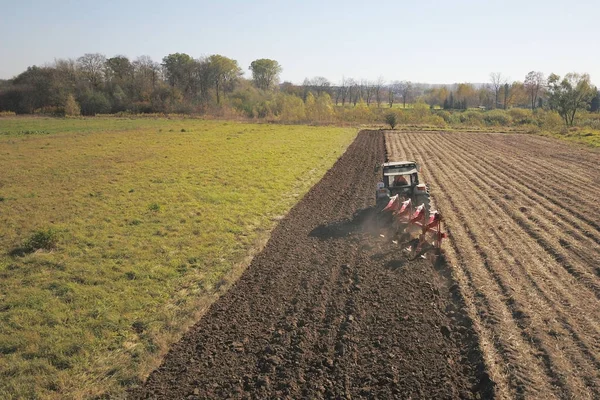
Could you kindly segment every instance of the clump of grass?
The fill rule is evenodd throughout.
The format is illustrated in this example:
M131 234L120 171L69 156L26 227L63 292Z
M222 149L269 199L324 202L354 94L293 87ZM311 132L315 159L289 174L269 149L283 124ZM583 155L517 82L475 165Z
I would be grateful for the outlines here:
M148 210L153 212L157 212L160 211L161 207L158 203L154 202L155 203L151 203L148 207Z

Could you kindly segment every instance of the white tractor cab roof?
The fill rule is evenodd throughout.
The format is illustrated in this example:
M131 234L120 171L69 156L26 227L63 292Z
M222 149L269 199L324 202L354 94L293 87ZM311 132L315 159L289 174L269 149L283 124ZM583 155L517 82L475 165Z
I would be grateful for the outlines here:
M408 175L416 173L420 170L418 164L412 161L400 161L398 162L389 162L383 164L383 175L386 176L404 175Z

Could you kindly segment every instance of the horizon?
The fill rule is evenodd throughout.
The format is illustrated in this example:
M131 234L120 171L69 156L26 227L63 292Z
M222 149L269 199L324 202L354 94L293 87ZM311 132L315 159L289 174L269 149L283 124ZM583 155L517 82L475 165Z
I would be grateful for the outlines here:
M187 0L174 7L155 0L142 3L138 0L122 3L111 1L99 4L84 0L75 9L67 3L53 6L37 0L27 4L3 4L6 11L0 18L0 35L20 39L0 42L0 79L12 79L32 65L45 66L58 59L75 59L87 53L101 53L108 57L123 55L132 59L146 54L159 64L166 55L179 52L198 58L212 54L220 54L238 61L246 79L250 77L248 66L255 59L270 58L278 61L283 68L279 80L301 85L305 78L322 76L337 85L343 77L370 80L381 78L387 83L398 79L432 85L451 85L457 83L488 83L490 74L496 72L513 81L523 81L527 72L536 71L563 76L568 72L588 73L593 81L600 78L600 56L592 50L600 31L594 18L600 11L600 4L582 0L575 0L575 5L565 12L557 0L541 2L537 0L524 5L513 0L499 4L481 4L469 1L460 1L454 4L402 5L389 1L380 2L376 7L365 7L356 1L318 3L314 0L282 6L274 0L253 4L236 1L225 4L197 3ZM390 22L380 11L397 17Z

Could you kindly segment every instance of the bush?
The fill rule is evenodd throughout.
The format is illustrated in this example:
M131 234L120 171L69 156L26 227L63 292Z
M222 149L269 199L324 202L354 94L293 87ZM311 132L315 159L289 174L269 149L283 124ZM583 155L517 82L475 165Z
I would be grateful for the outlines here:
M27 239L22 248L28 252L33 252L39 250L51 250L55 248L57 244L58 240L56 231L53 229L49 229L45 230L37 230Z
M277 104L279 119L285 122L295 122L302 121L306 119L305 105L301 98L290 94L280 93L277 99Z
M430 115L426 122L430 125L432 125L438 127L443 127L447 126L446 122L441 116L437 115Z
M81 110L80 106L77 102L72 94L69 94L66 99L64 105L64 114L67 116L77 116L81 114Z
M81 114L88 116L94 116L97 114L108 114L111 110L111 106L110 102L104 94L100 92L88 91L82 95L79 102L81 107Z
M435 115L440 117L447 123L451 123L451 116L450 112L444 110L440 110L435 112Z
M527 124L531 124L535 122L532 111L527 109L517 108L513 108L508 111L508 113L512 119L515 124L523 125Z
M502 110L492 110L484 113L483 118L484 122L488 125L498 126L507 126L512 123L512 119L506 111Z
M395 113L391 112L385 115L385 123L389 125L391 129L394 129L397 124L397 117Z
M484 119L484 112L478 111L470 110L472 111L465 111L454 115L457 115L461 124L472 126L479 126L483 125Z
M563 119L559 116L557 112L540 110L535 113L535 118L538 126L544 130L557 132L562 130L565 125Z
M424 123L431 114L430 108L429 107L426 103L422 102L417 102L414 106L412 110L412 117L414 123Z

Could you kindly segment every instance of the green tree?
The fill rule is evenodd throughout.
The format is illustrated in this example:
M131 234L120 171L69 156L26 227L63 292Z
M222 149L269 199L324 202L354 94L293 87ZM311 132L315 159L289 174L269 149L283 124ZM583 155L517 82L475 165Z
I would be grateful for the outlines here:
M390 112L385 115L385 121L389 126L390 124L391 129L394 129L397 124L397 117L395 113L394 112Z
M217 104L220 104L220 93L233 90L235 84L241 74L241 70L236 60L231 59L220 55L211 55L207 60L209 67L211 81L213 82L216 92Z
M563 79L559 76L555 74L551 74L548 79L548 88L549 102L552 109L556 110L563 119L567 127L572 126L578 111L585 110L589 107L590 103L598 89L591 85L589 74L567 73Z
M252 71L253 81L256 87L263 90L268 90L275 86L278 82L282 68L277 61L270 59L258 59L251 62L249 69Z
M107 98L102 92L89 90L83 94L79 100L81 107L81 114L88 116L93 116L99 114L109 113L111 109L111 105L109 100Z
M193 66L193 58L185 53L173 53L166 56L163 59L162 65L164 69L166 78L169 84L173 87L177 87L185 91L185 90L188 85Z
M596 93L591 102L590 107L590 111L593 112L599 112L600 110L600 91L596 91Z

